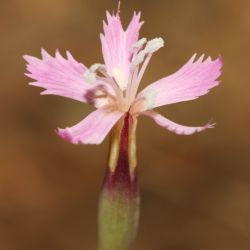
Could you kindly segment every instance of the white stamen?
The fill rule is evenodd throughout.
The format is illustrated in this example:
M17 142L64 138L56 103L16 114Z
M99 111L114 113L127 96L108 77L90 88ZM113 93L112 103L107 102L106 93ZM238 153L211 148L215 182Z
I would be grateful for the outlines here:
M90 84L94 84L96 81L96 74L91 71L88 69L87 69L84 74L84 79Z
M164 40L161 38L155 38L151 40L147 43L147 44L144 50L145 52L146 53L151 54L155 52L160 49L160 48L164 46Z
M122 71L118 68L113 68L112 70L112 74L116 81L118 85L122 91L126 89L126 82L125 77Z
M155 105L156 95L157 97L157 92L155 90L151 89L152 90L148 90L145 94L145 96L148 110L149 109L153 109Z
M145 55L146 55L144 51L142 51L138 53L133 59L130 66L132 70L136 68L135 67L142 63L144 61Z
M143 46L147 41L147 39L145 38L141 38L141 39L137 41L137 42L132 45L132 49L141 49Z
M88 83L93 84L96 82L96 71L102 71L106 72L106 68L105 65L96 63L96 64L91 65L90 68L85 71L84 76L85 79Z
M100 70L106 70L106 68L104 64L95 63L97 64L93 64L89 69L90 71L94 73L98 70L102 71Z

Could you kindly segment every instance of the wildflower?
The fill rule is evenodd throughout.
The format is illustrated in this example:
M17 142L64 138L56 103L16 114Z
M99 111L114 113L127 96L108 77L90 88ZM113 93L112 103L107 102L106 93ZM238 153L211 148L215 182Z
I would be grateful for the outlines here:
M88 68L83 64L76 61L67 50L65 59L57 50L54 58L42 49L42 60L31 56L23 56L27 62L27 76L35 80L30 85L41 87L45 89L41 94L57 95L69 98L92 105L97 109L74 126L56 130L62 138L75 144L100 144L111 130L112 131L108 167L100 202L99 215L100 249L127 249L131 247L135 238L139 213L139 191L137 177L136 149L135 136L137 117L143 115L150 117L159 125L177 134L190 135L214 126L210 122L203 126L195 127L184 126L171 121L155 111L154 109L161 106L195 99L207 93L212 88L219 84L218 78L221 74L222 62L221 57L213 61L209 56L206 60L203 55L197 59L196 53L175 73L151 84L142 91L137 93L144 73L153 54L165 45L162 38L155 38L149 41L145 38L139 39L139 32L143 22L140 21L140 13L135 13L126 30L122 26L118 10L116 14L107 13L107 22L103 23L104 33L100 35L104 64L96 63Z
M221 75L222 60L219 58L213 61L210 57L204 60L204 54L196 60L196 54L192 56L190 60L175 73L159 80L153 83L137 94L138 88L144 73L153 54L165 45L162 38L156 38L147 42L145 38L138 40L139 32L143 22L140 22L140 13L134 13L132 20L126 30L123 29L120 19L119 13L111 15L107 12L107 23L104 21L104 34L101 34L101 38L102 50L105 64L95 64L88 68L81 63L77 62L68 51L66 59L57 50L54 57L50 56L46 51L42 49L42 59L38 59L30 56L23 56L28 63L27 68L29 73L25 74L36 81L29 84L46 89L40 94L45 95L47 94L63 96L96 106L97 110L92 113L79 123L73 127L62 129L58 129L58 134L63 138L75 144L81 143L86 144L100 144L120 118L129 112L134 118L141 114L151 117L157 124L175 133L180 134L189 135L213 127L213 124L209 123L204 126L198 127L190 127L181 125L173 122L154 111L154 108L161 106L195 99L205 94L212 88L219 84L217 78Z

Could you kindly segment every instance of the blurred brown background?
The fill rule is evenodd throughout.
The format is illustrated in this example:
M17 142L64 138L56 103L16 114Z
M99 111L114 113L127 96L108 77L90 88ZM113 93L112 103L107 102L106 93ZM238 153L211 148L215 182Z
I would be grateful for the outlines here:
M150 38L161 36L167 41L166 46L154 55L143 81L144 86L176 70L189 59L194 52L205 53L214 57L222 55L225 63L222 84L207 95L194 101L164 107L160 110L171 119L184 124L196 125L203 124L212 117L218 123L215 129L191 136L178 136L164 130L146 118L141 118L138 130L138 156L142 197L141 221L137 246L137 250L250 250L250 135L249 131L250 117L249 113L250 103L249 61L250 55L250 2L246 0L231 1L227 0L157 0L153 1L125 0L122 3L122 18L127 25L133 10L141 10L145 22L141 35ZM28 54L39 56L41 46L53 53L57 47L63 52L67 49L80 61L88 65L102 60L99 38L106 9L115 10L118 2L109 0L0 0L0 75L1 79L0 96L1 127L0 158L0 250L89 250L96 249L96 216L98 196L104 172L108 146L107 140L100 146L75 146L61 140L54 132L54 128L73 125L93 109L69 99L52 96L39 96L40 89L27 86L29 80L24 76L25 66L21 55Z

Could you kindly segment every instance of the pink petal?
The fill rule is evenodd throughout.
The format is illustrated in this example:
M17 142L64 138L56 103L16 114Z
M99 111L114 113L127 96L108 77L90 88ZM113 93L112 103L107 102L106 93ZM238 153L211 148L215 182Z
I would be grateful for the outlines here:
M155 100L154 107L175 103L196 99L200 96L204 95L209 92L209 90L219 84L218 78L221 74L221 70L223 63L221 58L217 58L213 62L209 56L204 62L202 56L195 62L196 53L184 66L175 73L156 82L150 85L143 90L139 95L141 97L150 91L154 91L156 96Z
M213 128L215 124L213 124L210 122L203 126L197 127L184 126L173 122L156 112L152 111L147 111L143 113L143 114L151 118L159 125L169 130L170 131L175 133L179 135L190 135L196 132L200 132L205 130L209 128Z
M117 111L111 112L104 108L100 108L90 114L84 119L79 123L72 127L63 129L58 129L57 133L64 139L74 144L100 144L115 124L121 117L125 113Z
M23 57L27 62L27 69L29 73L25 74L36 81L29 84L31 85L41 87L45 89L41 94L46 94L57 95L70 98L76 100L83 102L89 102L86 96L88 91L94 87L94 86L84 81L84 74L86 67L82 64L77 62L69 52L67 52L67 58L63 58L61 54L57 51L54 58L50 55L44 50L42 49L41 53L42 55L42 59L40 59L27 55Z
M135 12L130 23L126 31L123 29L120 18L119 13L111 15L108 11L107 14L107 23L103 23L104 32L101 36L102 50L105 63L108 69L109 74L112 75L112 70L117 68L122 72L125 78L125 82L128 78L129 74L129 67L132 54L131 48L134 43L138 41L139 33L140 28L143 23L140 20L140 13L136 14Z

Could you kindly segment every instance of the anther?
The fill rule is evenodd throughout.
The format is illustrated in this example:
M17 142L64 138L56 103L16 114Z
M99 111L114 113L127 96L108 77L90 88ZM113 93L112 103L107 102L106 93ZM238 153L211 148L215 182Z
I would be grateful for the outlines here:
M102 71L106 70L106 66L103 64L95 63L97 64L93 64L89 69L91 72L95 73L97 71Z
M84 74L84 79L90 84L94 84L96 81L96 74L91 71L92 70L87 69Z
M147 41L147 39L145 38L141 38L141 39L137 41L137 42L132 45L132 50L136 49L140 50Z
M145 50L144 48L145 53L151 54L155 52L160 49L160 48L164 46L164 40L161 38L155 38L149 41L148 42L146 45Z
M133 58L133 59L130 66L132 70L136 68L137 66L143 62L146 54L145 54L144 50L140 52Z
M96 72L98 71L102 72L106 72L106 68L105 65L96 63L97 64L93 64L90 68L85 71L84 76L85 79L88 83L93 84L96 82Z

